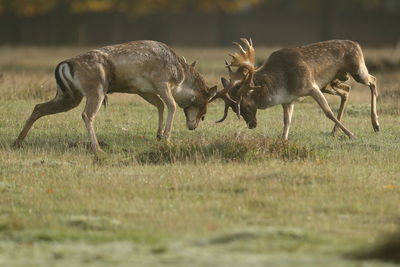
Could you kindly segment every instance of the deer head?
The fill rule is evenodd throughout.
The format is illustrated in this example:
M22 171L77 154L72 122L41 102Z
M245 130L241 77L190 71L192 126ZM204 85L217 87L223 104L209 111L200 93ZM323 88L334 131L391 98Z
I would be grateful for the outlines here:
M208 105L210 99L215 96L217 90L217 86L215 86L211 88L207 88L207 90L204 90L193 95L191 99L191 102L188 106L184 107L183 106L186 119L186 125L189 130L193 130L196 129L200 121L200 120L204 120L206 112L207 112L207 103Z
M239 47L239 53L228 54L233 58L229 64L225 61L226 68L228 69L229 75L229 81L223 77L221 79L224 89L218 92L211 100L212 101L220 97L225 103L224 115L217 123L224 121L227 116L230 107L237 115L239 119L241 115L245 120L249 128L254 128L257 124L255 116L257 109L251 98L248 97L253 90L260 87L254 86L253 78L256 71L255 65L255 52L252 41L243 38L241 39L247 48L245 50L239 43L235 42L233 43ZM233 71L231 67L237 67L237 71Z
M178 104L184 111L186 119L186 125L189 130L193 130L196 129L200 121L200 120L204 120L205 115L207 111L207 106L210 101L216 94L217 90L217 86L210 87L206 86L205 82L195 69L196 61L190 64L186 64L186 75L191 77L187 78L182 86L185 87L189 87L196 88L196 90L192 90L186 93L181 90L181 95L175 95Z

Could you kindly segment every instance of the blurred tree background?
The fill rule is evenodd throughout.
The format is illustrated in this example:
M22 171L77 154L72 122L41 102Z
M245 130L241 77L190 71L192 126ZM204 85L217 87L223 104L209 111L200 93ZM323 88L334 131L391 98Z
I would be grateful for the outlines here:
M394 0L0 0L0 44L18 45L22 44L45 45L96 45L122 42L139 39L154 39L176 45L197 46L220 46L227 45L241 37L251 36L258 44L269 45L290 45L336 38L356 40L371 46L392 46L398 44L400 37L400 0Z

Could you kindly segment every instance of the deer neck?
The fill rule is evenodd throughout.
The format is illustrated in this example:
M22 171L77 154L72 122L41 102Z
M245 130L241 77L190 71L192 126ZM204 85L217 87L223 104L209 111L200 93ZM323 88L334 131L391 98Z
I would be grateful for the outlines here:
M183 77L180 83L173 91L173 95L175 100L179 106L183 107L194 100L197 94L202 93L202 91L206 86L204 81L200 74L192 67L185 63L186 62L181 62Z

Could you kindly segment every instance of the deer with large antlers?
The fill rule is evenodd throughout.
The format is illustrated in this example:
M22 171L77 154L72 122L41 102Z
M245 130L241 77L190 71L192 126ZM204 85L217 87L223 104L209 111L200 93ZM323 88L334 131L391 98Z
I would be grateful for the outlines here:
M97 152L102 151L98 142L93 125L94 119L102 104L106 104L106 95L114 92L138 94L151 104L157 107L159 116L157 138L162 139L169 139L177 103L185 111L187 129L193 130L197 127L200 120L204 118L209 100L216 94L216 86L208 88L200 74L194 68L194 63L190 65L165 44L154 41L136 41L123 44L108 46L94 50L62 62L55 68L55 76L58 87L55 98L47 102L36 105L32 113L15 142L15 146L19 147L35 121L44 116L67 111L77 106L85 95L87 100L82 116L88 132L93 150ZM164 104L168 107L168 112L165 129L163 119Z
M237 113L238 117L242 116L250 129L255 128L257 124L256 115L257 109L264 109L281 104L283 108L284 120L283 139L287 140L294 106L293 102L299 97L310 96L318 103L327 117L335 123L332 133L336 134L338 127L350 138L355 138L354 134L345 127L340 121L343 115L347 100L350 87L342 82L348 81L348 73L359 83L369 86L371 93L371 118L373 128L377 133L380 129L376 109L377 90L376 85L376 78L368 73L360 46L355 42L347 40L336 40L321 42L293 48L286 48L273 52L260 68L255 68L255 51L251 40L241 39L246 46L244 49L240 44L234 43L240 48L238 53L230 54L232 60L229 64L225 62L229 72L229 80L221 78L224 89L218 92L211 100L222 98L225 103L224 116L218 122L224 121L230 108ZM334 115L323 93L327 93L341 96L341 101L337 119ZM238 67L234 72L231 67Z

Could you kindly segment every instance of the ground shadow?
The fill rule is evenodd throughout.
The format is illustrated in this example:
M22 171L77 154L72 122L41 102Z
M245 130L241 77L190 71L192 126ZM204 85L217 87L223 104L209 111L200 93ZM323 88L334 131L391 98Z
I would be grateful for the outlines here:
M400 263L400 232L398 232L390 235L387 235L377 242L371 246L363 249L358 250L347 255L346 256L353 259L362 260L378 260L388 262L396 263Z

